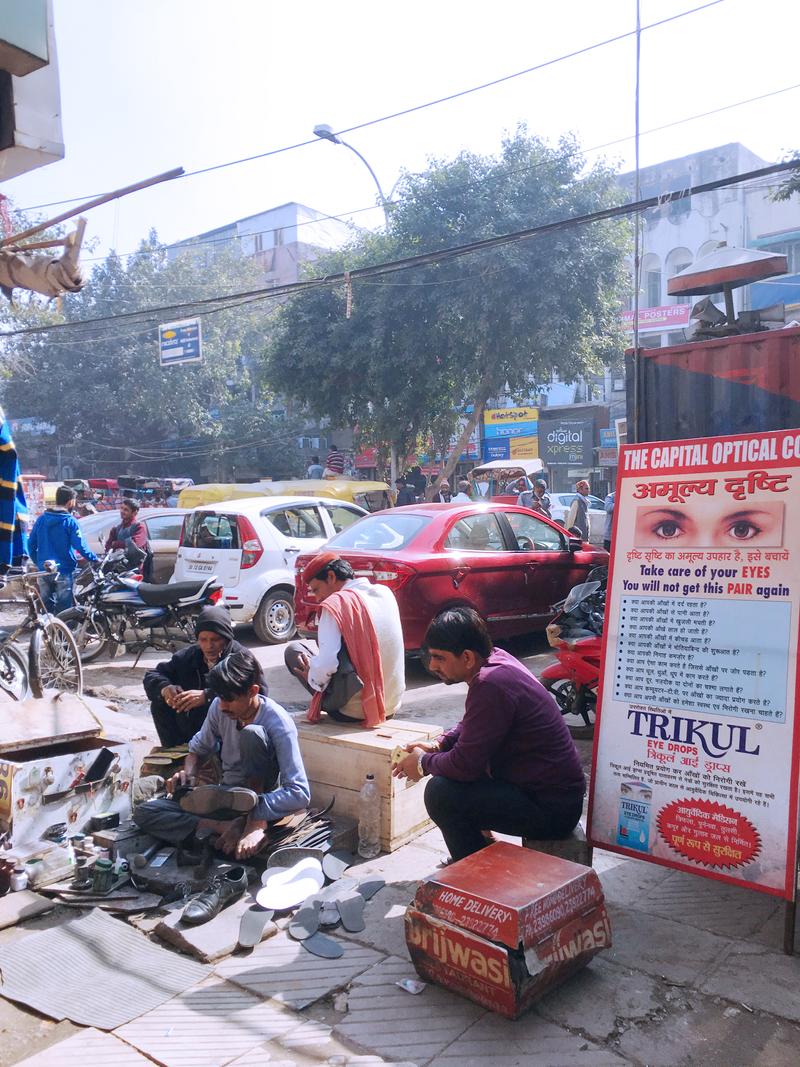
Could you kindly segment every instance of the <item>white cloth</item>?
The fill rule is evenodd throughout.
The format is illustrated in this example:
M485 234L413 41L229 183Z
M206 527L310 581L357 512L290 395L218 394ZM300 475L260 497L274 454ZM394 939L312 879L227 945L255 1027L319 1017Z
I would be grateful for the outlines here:
M463 492L459 492L453 496L451 502L456 503L470 503L472 502L469 496Z
M353 591L364 600L376 631L384 683L385 710L387 718L393 716L400 707L405 687L405 652L399 610L393 593L383 585L373 583L364 577L346 580L341 589ZM317 691L323 691L338 667L338 655L341 648L342 635L337 622L322 602L317 637L319 651L309 660L308 684ZM339 710L344 714L356 718L364 719L360 693Z

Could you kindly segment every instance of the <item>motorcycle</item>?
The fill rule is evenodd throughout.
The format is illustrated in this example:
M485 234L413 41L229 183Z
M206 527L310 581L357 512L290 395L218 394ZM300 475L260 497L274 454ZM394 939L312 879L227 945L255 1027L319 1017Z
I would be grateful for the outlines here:
M572 731L588 738L593 734L601 665L602 636L604 621L607 575L607 568L593 568L587 577L587 581L574 587L565 600L556 606L558 613L546 630L549 645L556 651L556 662L545 669L540 676L541 682L554 697L563 715L577 715L583 720L584 726Z
M222 587L214 575L200 580L161 585L144 582L137 570L146 555L137 546L130 544L124 549L111 550L97 563L85 568L75 579L74 588L75 605L58 616L73 632L83 663L94 661L108 650L112 659L127 643L137 647L135 666L145 648L174 652L179 645L194 642L194 619L202 608L216 603L222 595Z

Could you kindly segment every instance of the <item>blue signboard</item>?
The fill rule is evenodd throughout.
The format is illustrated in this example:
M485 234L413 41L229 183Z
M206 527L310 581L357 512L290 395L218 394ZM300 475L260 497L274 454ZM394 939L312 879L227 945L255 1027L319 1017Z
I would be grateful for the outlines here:
M202 351L201 328L199 319L193 319L159 325L159 340L160 362L162 367L202 361Z
M599 443L601 448L617 448L617 439L615 429L611 428L612 429L599 429Z
M495 438L493 439L485 439L483 443L483 461L488 462L494 460L504 460L509 458L510 454L510 440L507 438Z

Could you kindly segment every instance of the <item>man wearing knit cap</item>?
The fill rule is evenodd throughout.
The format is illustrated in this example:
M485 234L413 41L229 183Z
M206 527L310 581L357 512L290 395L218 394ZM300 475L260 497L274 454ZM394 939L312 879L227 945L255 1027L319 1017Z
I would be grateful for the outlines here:
M355 578L352 566L331 550L316 555L304 568L302 577L312 598L321 605L318 620L318 648L303 641L290 642L285 651L286 666L313 696L307 720L317 722L323 709L332 719L374 727L394 715L400 706L405 687L403 638L399 611L394 595L387 587L364 578Z
M207 689L206 681L209 671L225 656L243 647L235 640L228 610L220 607L206 607L199 614L195 623L196 643L176 653L168 660L160 663L144 677L144 689L151 702L151 712L161 745L166 748L187 743L202 727L214 695Z

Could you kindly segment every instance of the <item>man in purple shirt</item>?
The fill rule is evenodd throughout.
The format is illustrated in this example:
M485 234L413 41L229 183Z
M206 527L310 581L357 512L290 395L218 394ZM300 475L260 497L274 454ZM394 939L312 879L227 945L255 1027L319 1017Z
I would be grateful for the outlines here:
M566 837L579 822L586 784L577 749L554 699L520 662L503 650L495 649L481 617L472 609L460 607L443 611L430 625L424 641L431 671L448 685L466 681L469 687L463 720L435 741L411 743L392 773L415 781L431 774L424 798L428 813L441 830L453 860L461 859L487 845L485 830L545 840Z

